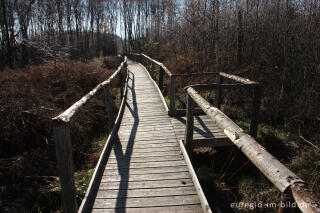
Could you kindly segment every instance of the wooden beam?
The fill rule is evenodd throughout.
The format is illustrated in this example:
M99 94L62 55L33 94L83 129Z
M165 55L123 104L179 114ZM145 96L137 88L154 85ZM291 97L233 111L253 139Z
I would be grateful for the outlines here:
M160 68L159 73L159 79L158 83L160 91L162 92L163 90L163 77L164 71L162 66L158 67Z
M186 94L187 98L187 106L186 123L184 139L184 143L189 156L192 156L193 131L194 121L193 110L194 102L190 96L191 95Z
M215 106L219 109L220 109L221 101L221 96L222 98L221 92L222 92L221 88L217 88L215 91ZM216 76L216 83L217 85L221 85L222 83L222 79L220 75L220 74Z
M194 170L191 162L187 152L182 141L180 140L179 142L180 148L185 160L190 174L195 187L198 195L200 199L200 201L202 208L203 212L208 213L212 213L211 209L204 194L199 181L196 174Z
M222 84L214 83L212 84L202 84L190 85L186 87L185 86L185 90L190 87L191 87L198 90L202 90L217 89L231 89L246 88L257 87L260 85L258 84Z
M77 210L77 206L75 193L74 178L74 168L73 161L72 148L70 134L69 123L62 121L58 119L52 119L53 129L53 135L55 143L57 159L57 163L59 175L59 180L61 185L62 191L62 197L64 212L69 213L75 213Z
M237 81L238 82L245 84L258 84L258 82L252 81L249 79L243 78L235 75L229 74L222 72L220 72L220 75L226 78Z
M174 116L175 114L175 76L170 76L170 99L169 114L170 116Z
M166 67L161 63L155 60L144 54L141 54L142 56L155 64L160 65L158 66L162 67L166 74L170 77L172 74L167 68L168 67Z
M235 145L249 158L251 162L255 164L260 171L282 192L283 192L290 186L295 183L303 183L303 180L302 180L269 153L257 142L252 137L247 134L236 124L229 118L225 114L215 107L212 107L209 102L208 102L196 92L193 88L189 87L187 90L188 93L192 98L203 110L224 132Z
M257 138L258 127L258 123L259 113L261 101L261 87L255 87L254 90L254 94L252 106L251 118L250 129L250 134L252 137Z
M107 113L109 124L109 128L112 128L114 124L114 120L113 107L113 101L109 91L109 86L106 86L104 89L104 94L106 107Z

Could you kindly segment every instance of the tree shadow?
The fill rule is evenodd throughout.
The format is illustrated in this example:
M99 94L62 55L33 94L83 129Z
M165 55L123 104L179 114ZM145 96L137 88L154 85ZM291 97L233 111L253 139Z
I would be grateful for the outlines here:
M135 88L135 78L134 74L130 72L131 76L131 85L128 85L132 95L132 108L126 100L126 108L130 111L134 121L132 125L130 134L124 151L118 135L115 139L114 144L114 152L116 157L120 179L119 191L117 196L116 207L115 212L120 213L125 212L126 203L128 188L130 172L130 162L137 130L139 124L138 105L137 107Z
M202 129L198 127L197 128L194 124L193 131L194 131L200 134L204 137L209 138L213 138L215 137L211 131L203 121L200 116L194 116L197 121L198 121L202 128ZM179 121L185 125L186 125L186 118L184 117L175 117L173 118Z

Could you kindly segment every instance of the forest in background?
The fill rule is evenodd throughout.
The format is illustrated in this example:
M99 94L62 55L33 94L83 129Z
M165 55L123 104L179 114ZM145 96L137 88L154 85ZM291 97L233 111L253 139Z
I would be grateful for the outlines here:
M6 183L8 174L16 173L11 164L21 157L30 169L36 160L36 156L44 150L49 153L54 151L48 119L64 109L104 78L104 74L112 72L118 63L109 58L105 60L104 56L130 52L145 53L165 64L172 73L183 73L217 71L232 73L264 83L260 115L261 127L259 140L269 151L305 179L316 193L320 195L320 157L318 153L320 132L320 1L314 0L127 0L0 0L0 38L1 114L1 171L0 179ZM245 123L250 116L248 106L242 101L251 94L243 91L225 93L223 109L228 116ZM54 154L48 158L40 156L43 163L49 163L51 168L44 168L41 177L56 176ZM69 88L77 95L70 99L72 92L64 93L64 88L75 86L58 79L59 77L71 80L76 84L86 85L83 89L77 88ZM90 140L99 137L91 132L83 146L77 151L80 159L86 159L84 151ZM50 91L51 99L43 96L39 102L36 97L40 91ZM18 183L22 177L33 175L31 170L12 178ZM32 208L46 209L34 193L36 197ZM93 73L87 80L93 82L87 85L79 73L83 73ZM33 135L37 133L36 128L46 126L40 135L31 143ZM45 80L39 86L35 87L41 73ZM75 124L75 131L85 131L83 125ZM46 119L35 117L36 110L41 111ZM18 194L26 188L20 185L12 194ZM16 89L17 85L27 86L26 90L20 91ZM46 179L38 181L41 186L47 184ZM21 170L23 163L16 163L17 170ZM100 124L99 131L107 128L104 124ZM11 151L20 144L24 145L15 151ZM10 107L5 103L16 104L16 107ZM97 125L91 116L92 126ZM33 186L28 178L26 185ZM39 110L31 102L39 104ZM49 90L43 89L49 84ZM30 87L22 82L29 82ZM249 189L243 188L243 193ZM183 85L184 81L176 84ZM95 114L96 119L100 112Z

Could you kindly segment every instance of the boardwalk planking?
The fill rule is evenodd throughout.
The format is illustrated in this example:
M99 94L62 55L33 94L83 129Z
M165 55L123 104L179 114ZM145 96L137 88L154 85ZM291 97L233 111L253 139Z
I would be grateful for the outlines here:
M168 116L168 112L158 91L148 74L140 64L129 62L129 75L127 99L120 127L104 170L101 174L99 185L94 186L96 190L95 198L92 198L91 211L98 212L203 212L203 207L201 202L204 198L202 193L199 198L199 186L195 187L194 182L191 177L190 171L182 154L178 140L183 139L185 124L185 117L181 117L173 118ZM206 116L198 116L195 118L194 139L202 139L216 137L225 137L224 133L211 121Z
M202 212L201 203L199 197L195 188L185 161L181 153L177 139L169 117L158 91L143 68L139 64L135 64L131 62L128 67L130 72L129 75L127 101L120 127L108 160L98 186L96 196L93 202L91 212L125 212L166 212Z

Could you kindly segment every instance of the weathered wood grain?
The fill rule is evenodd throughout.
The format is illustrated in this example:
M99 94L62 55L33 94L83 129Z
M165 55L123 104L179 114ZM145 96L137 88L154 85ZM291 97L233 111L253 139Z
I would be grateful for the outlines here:
M193 99L209 116L213 120L215 120L219 127L224 130L226 134L230 139L259 169L278 189L282 192L286 190L289 186L296 182L304 182L302 180L269 153L259 144L250 136L246 134L243 130L222 112L218 108L213 107L192 88L188 88L187 91L188 93Z
M141 65L129 62L128 67L130 74L128 81L128 89L126 101L126 105L120 127L102 174L98 185L96 185L96 195L93 200L92 206L92 210L95 211L99 209L105 211L119 209L135 212L137 208L157 211L157 209L166 212L174 212L182 209L186 212L201 212L200 200L196 190L191 179L189 171L184 158L181 153L181 149L177 140L177 135L162 99L154 84L150 84L151 80L145 69L141 68ZM180 127L176 129L178 133L182 132L183 122ZM201 125L204 121L195 119ZM203 138L206 135L197 135Z
M153 212L162 213L169 213L167 212L174 213L192 213L201 211L201 205L199 204L195 204L197 205L191 204L193 205L184 205L172 206L160 207L156 207L130 208L126 208L126 212L129 213L155 213ZM114 210L112 209L93 209L92 212L95 213L103 213L114 212Z
M122 184L122 182L104 182L100 183L99 188L99 190L117 189L121 190L130 189L141 189L143 188L151 190L154 188L159 188L164 187L162 188L167 188L171 187L172 188L176 187L189 186L193 186L193 181L189 178L185 178L187 179L181 179L177 180L177 179L161 181L157 180L143 181L129 182L125 185Z
M155 197L133 198L129 198L107 199L96 199L94 204L94 208L111 208L115 209L120 208L124 208L145 207L151 207L155 206L160 207L183 205L190 205L199 204L200 202L198 196L199 195L186 195L184 196L175 196Z
M163 173L182 172L187 172L188 170L186 166L168 166L166 167L161 167L143 168L130 168L129 170L123 169L109 169L104 170L104 175L119 175L126 171L128 171L129 174L156 174ZM134 158L137 159L139 158ZM144 159L143 157L142 159Z
M97 196L98 200L100 198L130 198L149 197L153 197L155 193L158 196L169 196L190 195L197 195L197 193L194 187L192 186L187 186L189 187L185 187L165 188L154 188L153 190L147 189L141 189L121 190L102 190L98 192Z

